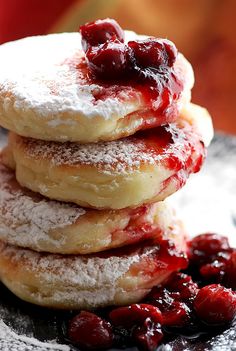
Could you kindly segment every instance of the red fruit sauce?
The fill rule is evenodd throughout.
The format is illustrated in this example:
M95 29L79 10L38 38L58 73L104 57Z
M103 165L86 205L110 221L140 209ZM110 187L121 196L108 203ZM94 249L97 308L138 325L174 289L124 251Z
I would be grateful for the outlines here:
M124 42L124 32L116 21L108 19L92 22L80 27L80 31L82 39L82 46L85 52L88 70L92 82L96 81L100 86L104 86L104 92L96 94L96 99L103 99L117 95L121 92L128 92L129 88L137 90L141 93L146 105L145 112L141 112L142 124L139 128L148 128L168 123L173 121L179 116L179 110L177 103L183 90L184 80L177 72L174 67L178 52L173 43L164 39L148 38L144 40L131 41L126 44ZM126 118L132 118L133 114L131 114Z
M185 273L174 273L160 286L155 286L141 303L128 306L105 309L97 312L97 316L88 312L83 312L74 317L70 323L68 334L73 343L80 347L93 350L96 338L96 348L135 346L140 350L154 351L172 332L182 334L187 330L194 331L194 335L204 333L214 333L216 326L229 324L236 316L236 293L229 287L235 288L235 281L228 279L236 276L236 251L230 247L226 238L222 236L211 233L200 235L189 242L189 253L190 263ZM200 273L201 268L205 265L215 261L216 257L224 257L225 253L229 256L224 261L221 285L215 283L210 285ZM174 248L170 243L163 240L157 255L157 260L165 259L169 261L176 270L180 263L184 258L177 255ZM196 265L195 255L199 248L201 258L206 257ZM196 276L198 283L194 281Z
M110 312L109 317L113 324L114 325L119 325L128 327L132 327L134 324L138 324L143 322L148 318L150 318L153 322L158 323L162 323L162 314L158 307L152 306L154 305L144 304L135 304L125 307L120 307L115 309Z
M158 127L151 129L137 132L133 138L132 136L132 143L139 143L143 141L143 151L156 157L166 167L173 171L177 172L181 171L182 177L185 172L186 177L191 173L195 173L200 170L206 155L206 149L202 142L199 140L199 136L192 131L191 127L186 125L184 128L174 124ZM179 180L181 186L181 174ZM184 179L182 184L184 184L186 179Z
M105 43L95 47L91 47L87 50L86 55L88 62L88 66L92 74L98 78L105 79L119 79L120 71L126 68L128 64L127 51L125 45L117 39L114 40L105 42Z
M124 42L124 32L117 22L115 20L107 18L108 19L98 20L85 24L80 27L80 31L82 39L82 46L85 52L91 47L93 46L97 46L111 40L117 39L121 42Z

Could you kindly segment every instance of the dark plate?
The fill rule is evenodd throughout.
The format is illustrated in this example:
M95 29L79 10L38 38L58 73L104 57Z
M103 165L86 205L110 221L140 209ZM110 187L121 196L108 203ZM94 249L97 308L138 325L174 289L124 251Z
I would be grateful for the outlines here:
M195 234L207 231L215 231L229 236L232 244L236 246L236 178L236 138L217 134L210 147L207 161L199 175L193 176L184 189L174 196L172 200L179 207L179 211L184 219L191 234ZM69 312L52 311L22 302L1 285L0 290L0 351L49 351L54 350L60 351L78 350L67 343L64 332L66 322L71 316ZM197 335L190 337L177 335L165 345L160 346L157 350L168 351L179 351L183 350L202 351L230 351L236 350L236 327L232 326L225 330L215 330L215 335ZM0 144L4 142L4 134L0 131ZM44 340L50 340L47 344ZM128 350L138 350L134 348Z

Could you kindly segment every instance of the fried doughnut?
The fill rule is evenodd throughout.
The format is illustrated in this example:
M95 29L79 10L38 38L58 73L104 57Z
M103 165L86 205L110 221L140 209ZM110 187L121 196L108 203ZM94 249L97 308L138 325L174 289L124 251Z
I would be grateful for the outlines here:
M153 286L162 282L173 272L187 267L187 261L183 252L186 248L184 233L181 229L179 234L175 236L175 243L165 240L157 244L129 247L89 256L63 255L40 253L34 251L13 246L0 242L0 280L16 295L26 301L36 304L53 308L70 309L87 309L113 305L124 305L137 302L147 294Z
M134 209L128 209L115 211L109 210L103 210L99 211L88 209L84 209L73 204L67 204L55 201L49 200L20 186L16 181L14 173L0 163L0 240L9 244L40 251L64 254L87 254L107 250L113 248L135 243L145 239L164 237L171 237L173 232L175 236L175 228L178 228L178 220L172 208L165 203L158 203L147 205Z
M102 209L118 209L139 206L145 203L160 201L176 191L185 184L188 175L199 170L205 155L205 146L209 144L213 132L210 118L206 110L198 106L190 104L180 117L177 123L141 132L122 140L92 144L60 143L43 141L22 137L11 133L9 140L9 144L3 153L3 159L6 164L16 169L16 178L20 184L49 198L76 203L81 206Z
M54 141L73 141L82 143L95 142L102 140L113 140L130 135L141 129L171 122L177 118L179 110L191 99L191 91L194 81L192 68L189 62L179 53L174 68L175 73L183 86L183 91L173 98L166 112L161 114L153 110L150 103L142 92L140 88L119 82L120 84L96 82L88 76L88 69L81 46L81 38L79 33L62 33L52 35L32 37L1 45L0 50L0 125L20 135L33 138ZM131 32L126 32L126 41L145 38Z

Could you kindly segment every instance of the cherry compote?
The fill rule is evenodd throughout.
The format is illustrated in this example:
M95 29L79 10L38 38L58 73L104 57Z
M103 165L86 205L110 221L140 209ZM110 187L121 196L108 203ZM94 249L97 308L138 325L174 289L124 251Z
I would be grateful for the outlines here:
M166 115L165 122L172 120L178 115L179 111L175 102L179 99L180 95L183 90L183 82L173 67L177 57L178 52L174 44L170 41L164 39L150 38L142 40L129 41L126 45L124 41L124 32L116 21L108 19L92 22L80 27L80 31L82 39L82 46L85 53L89 70L93 79L117 84L117 82L128 85L133 86L141 92L144 99L151 110L157 114L159 118L163 115Z
M185 334L187 329L196 335L207 332L214 333L216 326L223 326L229 324L236 316L236 294L233 289L235 289L236 265L236 250L230 247L227 238L213 233L199 235L189 243L189 254L190 264L185 273L174 273L160 286L155 286L141 303L128 306L115 308L98 312L98 316L89 312L82 312L74 317L69 325L68 335L72 342L81 348L90 350L114 347L137 346L139 350L153 351L173 333ZM214 284L209 285L205 275L199 272L209 269L209 273L214 271L214 265L217 272L222 270L222 283L217 285L219 274L210 274ZM159 254L166 256L167 252L170 260L179 260L168 246L164 251L160 250ZM198 283L189 275L193 268L199 271ZM216 257L220 262L216 265ZM210 269L207 265L211 265Z
M173 43L167 40L162 39L150 38L145 39L137 41L132 41L128 42L128 46L131 50L132 54L132 59L134 64L141 68L145 68L156 69L160 68L161 66L172 67L177 57L177 50Z
M133 338L136 344L139 348L141 350L151 351L155 351L163 338L163 334L160 323L153 322L152 318L147 318L142 325L136 328L133 333Z
M174 273L167 281L164 286L154 287L151 292L147 297L147 301L151 304L158 307L162 313L163 317L163 325L173 326L178 327L182 327L190 322L191 317L192 305L194 299L199 289L197 284L192 281L191 277L185 274L181 273Z
M226 279L226 271L229 271L230 262L232 261L231 258L234 250L230 246L227 237L218 234L212 233L206 233L195 237L189 244L189 261L190 259L189 269L195 273L193 274L199 275L200 279L204 281L204 284L209 283L222 283ZM229 276L231 274L227 274Z
M99 46L94 46L89 48L86 54L88 61L88 66L93 74L97 75L96 76L104 79L109 78L114 79L119 77L121 71L126 70L129 64L128 59L127 47L117 39L116 39L105 42Z
M86 52L90 47L95 46L106 43L108 41L117 39L121 42L124 42L124 32L117 22L115 20L107 18L108 19L98 20L85 24L80 27L80 31L82 39L82 46L84 51Z

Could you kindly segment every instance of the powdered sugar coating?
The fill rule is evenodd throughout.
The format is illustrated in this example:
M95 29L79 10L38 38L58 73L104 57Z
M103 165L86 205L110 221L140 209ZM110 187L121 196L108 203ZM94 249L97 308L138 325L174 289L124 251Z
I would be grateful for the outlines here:
M159 246L153 246L136 249L130 252L121 254L121 256L112 254L101 256L85 256L73 255L67 256L52 254L44 254L0 243L1 263L4 273L4 262L11 266L16 267L16 270L20 272L21 280L13 283L15 288L24 289L26 284L23 277L27 275L35 277L34 282L38 288L35 297L39 304L43 304L44 299L47 299L47 293L51 302L63 305L69 302L78 305L100 306L114 303L115 295L123 290L118 279L123 279L129 271L133 264L140 263L147 258L155 260L155 255L159 250ZM3 275L0 266L0 272L3 282L7 284L8 277ZM168 265L159 267L162 271L164 266L168 273ZM142 271L139 272L140 279L143 275ZM34 292L29 293L34 295Z
M48 235L50 230L61 228L75 223L78 218L86 213L85 210L75 205L45 199L39 195L33 194L25 189L23 191L16 183L13 172L9 170L0 163L0 218L1 222L0 229L0 234L10 233L9 240L19 235L20 235L21 244L27 246L30 236L32 243L36 243L41 240L52 240L54 245L59 246L58 238L54 238Z
M66 345L61 345L54 342L41 342L32 337L29 337L25 335L18 335L1 320L0 321L0 349L3 351L71 351L70 347ZM21 324L24 320L22 316Z
M66 256L54 254L43 254L35 252L31 250L14 247L9 245L4 247L4 255L11 257L11 261L17 263L22 262L24 265L26 270L36 273L39 277L42 276L47 283L57 284L61 282L66 286L71 284L75 285L83 290L85 288L92 289L97 287L101 288L105 286L114 285L119 278L128 271L132 264L140 261L145 257L150 255L153 253L158 251L158 247L148 247L143 250L140 249L125 255L120 256L116 256L111 253L100 257L95 255L90 256L78 255L74 255Z
M128 137L117 141L93 143L89 144L65 143L50 142L21 137L17 137L17 141L23 146L26 157L37 159L49 160L55 166L67 165L72 166L88 165L97 168L100 172L109 173L124 174L130 172L136 171L144 164L163 164L167 158L173 155L184 161L187 157L187 155L191 156L191 146L197 145L199 141L197 136L190 130L188 125L186 125L186 130L182 129L175 124L170 125L156 129L156 136L154 129L154 134L156 138L153 143L153 134L144 133L141 135ZM162 132L167 133L171 136L171 142L167 143L163 146L163 142L159 142L158 137L162 138Z

